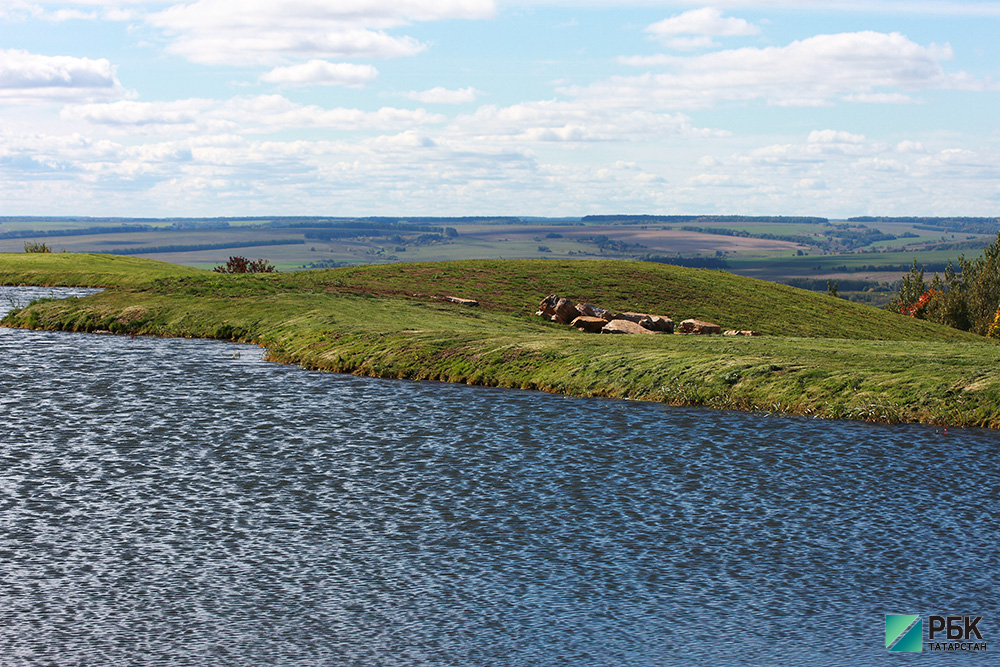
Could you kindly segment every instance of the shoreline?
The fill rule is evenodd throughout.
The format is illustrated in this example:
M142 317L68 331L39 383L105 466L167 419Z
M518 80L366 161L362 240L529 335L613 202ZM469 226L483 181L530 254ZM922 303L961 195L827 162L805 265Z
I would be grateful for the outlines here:
M802 305L829 319L820 327L855 326L862 335L904 335L903 340L766 334L759 337L672 335L643 336L588 334L543 320L525 311L488 303L499 298L487 283L493 263L477 263L370 268L261 276L222 276L214 274L143 281L132 280L87 298L41 302L6 317L3 324L19 328L216 339L256 344L268 360L309 369L391 379L433 380L503 388L527 389L578 397L640 400L673 405L885 423L920 423L939 426L1000 428L1000 345L982 338L781 286L766 298L792 297L770 320L738 314L739 294L723 307L737 314L722 327L739 329L740 320L772 332ZM506 271L548 269L536 282L584 295L598 290L594 269L607 265L578 263L569 268L583 272L584 288L576 287L554 271L560 265L511 261L498 265ZM712 284L737 279L717 272L641 267L629 293L646 289L640 281L647 273L654 290L664 291L664 281L675 275ZM475 308L441 301L440 293L461 292L489 305ZM645 311L685 315L678 303L659 305L645 296ZM527 305L541 290L532 282L518 298ZM610 298L602 301L622 310L640 310ZM416 270L428 272L428 283L414 284ZM441 276L460 269L463 273L450 283ZM880 318L893 326L875 328Z

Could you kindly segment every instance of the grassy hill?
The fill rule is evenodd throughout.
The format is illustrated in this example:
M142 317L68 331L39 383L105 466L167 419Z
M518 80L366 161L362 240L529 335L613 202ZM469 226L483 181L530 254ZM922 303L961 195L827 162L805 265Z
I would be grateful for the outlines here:
M232 276L182 269L130 258L134 264L104 263L104 256L72 255L55 265L47 255L0 255L0 282L58 284L118 285L92 297L39 303L11 314L3 322L9 326L128 334L207 337L252 342L266 348L271 359L311 368L385 377L440 380L551 391L574 395L631 398L669 403L894 422L907 421L1000 427L1000 346L976 336L823 295L724 273L638 262L517 260L472 261L354 267L310 272ZM726 328L752 328L766 334L756 339L672 335L616 336L585 334L532 315L542 297L552 292L616 309L712 320ZM446 295L478 299L480 307L461 306L438 299ZM79 282L72 278L72 258L79 260Z
M206 275L205 271L155 260L130 256L84 253L0 253L0 285L76 286L81 287L120 287L137 285L168 277Z
M668 315L678 322L692 317L717 323L725 329L754 329L768 335L889 340L979 340L975 335L805 290L728 273L644 262L605 260L554 261L550 260L478 260L449 262L361 266L300 274L335 291L356 291L384 295L454 295L475 299L488 308L521 313L534 313L540 300L550 292L610 309Z

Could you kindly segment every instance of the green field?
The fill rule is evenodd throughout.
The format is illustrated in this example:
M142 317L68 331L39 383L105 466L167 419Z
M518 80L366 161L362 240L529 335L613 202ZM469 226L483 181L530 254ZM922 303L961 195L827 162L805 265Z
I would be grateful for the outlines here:
M964 254L973 258L996 237L988 223L975 233L956 232L915 221L807 222L793 218L783 222L713 219L673 223L620 220L596 221L586 219L494 218L391 219L403 227L410 223L455 230L453 237L403 229L328 238L316 238L331 226L390 219L293 218L145 220L71 218L0 218L0 252L21 252L26 241L44 242L56 252L128 253L207 270L235 255L267 259L283 271L351 265L479 259L646 259L691 265L706 260L725 263L720 266L734 273L779 282L805 278L819 280L810 286L823 292L825 280L864 280L866 284L840 290L841 297L885 304L889 288L913 261L937 267ZM835 234L858 235L872 231L895 238L859 241L846 252ZM864 294L877 286L878 294Z
M246 341L265 347L271 359L317 369L393 378L428 379L543 390L581 396L620 397L689 405L883 421L1000 427L1000 345L970 334L823 295L725 273L648 263L609 261L501 260L349 267L331 270L232 276L96 255L0 254L0 283L103 285L111 289L92 297L36 303L5 318L7 326L139 335L190 336ZM551 292L617 309L712 320L726 328L755 329L765 334L757 339L674 335L614 336L582 333L532 315L539 301ZM449 295L480 300L479 307L459 306L439 299Z

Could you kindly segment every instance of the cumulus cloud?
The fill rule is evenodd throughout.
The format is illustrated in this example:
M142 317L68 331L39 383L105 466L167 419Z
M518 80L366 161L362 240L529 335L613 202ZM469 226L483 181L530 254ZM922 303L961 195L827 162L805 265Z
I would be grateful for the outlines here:
M387 130L442 123L445 118L422 109L413 110L384 107L374 111L345 108L326 109L315 105L301 105L279 95L261 95L256 96L233 98L220 107L209 112L210 117L231 122L249 132L271 132L299 128L322 128L346 130Z
M443 87L437 87L424 91L411 91L403 94L404 97L418 101L427 104L460 104L474 102L479 92L475 88L469 87L455 90L447 89Z
M657 38L663 39L681 35L726 36L746 36L758 34L760 29L743 19L725 17L719 9L708 7L700 9L691 10L650 25L644 31Z
M123 101L107 104L70 105L63 109L61 118L116 128L122 131L163 132L171 128L178 133L224 132L271 133L305 128L356 131L379 130L401 130L412 127L444 123L445 118L422 109L413 110L384 107L374 111L346 108L326 108L296 103L280 95L239 96L226 100L192 99L169 102L139 102Z
M810 132L807 138L807 143L814 144L820 143L825 144L862 144L866 142L866 137L863 135L827 129L828 130L819 130Z
M199 0L173 6L148 17L150 24L165 31L171 41L168 50L198 63L236 65L273 65L297 58L392 58L416 55L427 47L413 37L389 35L386 31L416 21L486 18L494 14L493 0L405 0L389 3L378 0L344 0L337 2L322 0L296 0L292 2L274 2L270 0L251 0L235 5L228 0Z
M209 100L192 99L169 102L148 103L124 100L106 104L87 104L69 105L63 108L60 115L64 120L78 120L101 125L138 127L147 126L194 125L202 112L212 104Z
M954 57L950 46L920 45L899 33L865 31L815 36L778 47L730 49L691 57L663 55L619 59L620 63L633 66L665 68L668 72L616 77L584 87L567 87L562 92L586 99L601 100L616 99L629 104L651 104L667 107L709 107L724 101L762 100L777 106L809 106L828 105L838 101L856 100L888 102L910 101L908 97L898 97L901 91L936 89L982 90L986 85L963 73L948 74L941 63Z
M646 141L652 136L721 136L727 133L694 128L686 116L638 110L604 109L579 103L550 100L522 103L505 107L484 105L471 114L460 116L448 127L455 134L491 142L567 142L572 143Z
M61 100L81 100L120 97L126 94L116 76L115 69L108 60L60 56L39 55L19 50L0 50L0 101Z
M266 83L272 83L291 86L342 86L359 88L375 80L378 75L377 69L370 65L361 65L349 63L333 63L316 58L305 63L284 67L278 67L261 76L260 80Z
M1000 171L1000 158L989 148L977 149L949 147L928 151L921 143L907 140L894 146L853 133L828 129L814 131L797 141L762 146L723 157L700 161L701 172L687 180L686 185L706 199L706 190L711 190L716 201L733 203L750 200L780 206L779 212L799 211L804 213L822 211L827 215L900 215L913 210L927 211L927 215L983 215L984 192L996 191L996 176ZM745 189L745 193L735 195L737 185Z

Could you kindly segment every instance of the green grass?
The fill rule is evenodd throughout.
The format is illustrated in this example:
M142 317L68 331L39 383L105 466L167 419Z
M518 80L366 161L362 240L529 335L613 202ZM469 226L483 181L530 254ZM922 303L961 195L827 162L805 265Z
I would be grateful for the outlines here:
M160 266L120 265L119 287L87 298L41 303L14 312L3 321L8 326L126 334L205 337L252 342L267 348L270 359L316 369L395 378L426 379L543 390L581 396L619 397L689 405L883 421L1000 427L1000 346L972 335L821 295L723 273L632 262L590 261L478 261L357 267L315 272L234 276L197 272L163 277L149 284L143 281ZM730 327L751 328L770 334L759 338L675 336L613 336L586 334L532 316L539 300L551 291L620 310L641 310L680 318L696 316ZM94 258L80 255L80 284L93 284ZM480 299L479 308L455 305L434 298L445 294ZM20 260L27 276L34 262L41 276L45 256Z
M26 285L98 287L131 286L169 277L202 275L206 272L195 269L137 257L96 254L57 253L0 253L0 285Z

